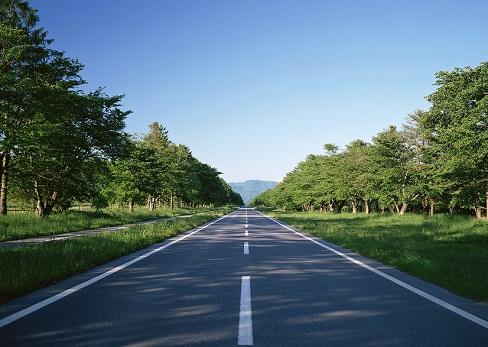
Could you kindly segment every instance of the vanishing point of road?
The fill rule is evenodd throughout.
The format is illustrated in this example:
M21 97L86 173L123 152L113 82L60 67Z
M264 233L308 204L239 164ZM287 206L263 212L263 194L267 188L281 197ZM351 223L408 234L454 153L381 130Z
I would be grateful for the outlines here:
M270 346L488 346L488 306L467 300L442 289L299 231L249 208L242 208L237 211L166 241L0 306L0 346L176 346L195 345L222 346L245 345Z

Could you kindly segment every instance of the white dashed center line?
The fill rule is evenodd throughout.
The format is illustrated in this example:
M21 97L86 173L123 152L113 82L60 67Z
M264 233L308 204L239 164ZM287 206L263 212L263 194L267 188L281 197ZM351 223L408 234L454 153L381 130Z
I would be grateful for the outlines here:
M252 318L251 299L250 276L242 276L241 293L240 309L239 324L238 341L238 345L253 345L253 335Z

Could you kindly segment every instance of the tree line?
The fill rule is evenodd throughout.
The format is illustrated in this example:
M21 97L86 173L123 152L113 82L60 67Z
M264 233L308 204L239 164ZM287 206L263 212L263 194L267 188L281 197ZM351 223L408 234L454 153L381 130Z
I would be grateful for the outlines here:
M355 213L359 211L370 213L372 209L395 212L402 215L408 211L423 212L431 215L435 212L445 212L470 213L481 219L488 209L488 63L484 62L477 67L456 68L450 72L441 71L436 74L436 90L425 98L432 104L427 111L417 110L408 116L400 129L392 125L376 135L370 143L359 139L353 141L342 150L334 144L325 144L325 155L310 155L285 177L274 189L264 192L255 198L251 204L271 206L286 209L309 210L315 209L339 212L346 208Z
M168 130L155 121L150 126L150 132L139 139L132 139L126 147L127 153L116 160L109 163L109 174L105 176L106 180L99 189L95 189L96 194L92 202L95 206L106 207L108 203L117 204L126 204L131 211L135 204L144 205L152 210L159 206L181 207L186 206L201 206L234 204L239 206L244 204L241 196L232 190L229 184L220 177L221 172L195 158L187 146L171 142L168 137Z
M229 185L218 176L222 173L193 157L188 147L172 143L168 138L166 129L157 123L150 124L150 133L139 139L125 133L125 119L131 112L120 108L124 95L107 95L102 87L90 92L83 91L82 86L86 83L80 75L83 65L76 59L66 57L64 53L50 48L53 40L47 38L47 31L38 27L39 18L36 11L24 0L5 0L0 5L0 215L7 214L8 199L34 206L38 216L47 216L56 208L65 211L74 201L81 202L90 201L99 209L113 203L124 204L132 209L135 204L144 204L152 209L159 205L185 205L242 204L242 198L230 189Z

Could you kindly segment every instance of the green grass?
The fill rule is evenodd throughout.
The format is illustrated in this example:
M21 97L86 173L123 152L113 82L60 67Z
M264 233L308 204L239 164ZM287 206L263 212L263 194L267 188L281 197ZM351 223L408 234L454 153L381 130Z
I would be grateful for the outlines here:
M50 242L29 246L20 247L13 250L0 251L0 303L23 295L29 292L57 282L73 275L81 273L89 269L166 239L205 223L230 211L222 210L196 215L191 217L142 226L135 226L116 232L106 232L93 236L82 237L61 241Z
M210 209L189 209L191 208L180 209L160 208L153 211L141 207L135 209L132 213L127 210L105 210L101 213L94 210L85 210L83 211L73 210L60 214L54 214L45 218L38 218L32 213L27 214L15 213L11 213L0 217L0 242L46 235L51 235L74 231L85 230L149 220L208 211Z
M438 215L428 218L421 215L409 214L402 216L388 214L356 215L349 213L337 214L313 212L288 213L278 212L271 212L271 214L286 223L306 232L354 251L364 256L392 266L400 270L441 286L468 298L488 303L488 222L469 217L450 215Z

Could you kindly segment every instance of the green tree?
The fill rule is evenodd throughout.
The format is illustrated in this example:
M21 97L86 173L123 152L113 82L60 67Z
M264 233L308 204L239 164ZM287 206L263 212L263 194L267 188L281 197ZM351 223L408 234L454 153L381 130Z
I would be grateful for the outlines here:
M373 182L375 178L372 169L373 162L371 156L371 145L363 140L357 139L346 146L347 148L343 162L345 179L343 180L344 188L347 192L347 196L351 203L353 213L358 212L358 206L363 205L365 214L369 214L371 210L371 205L372 201L377 199L377 195L373 188Z
M427 112L421 110L417 110L407 116L407 124L404 124L402 133L406 141L406 145L410 150L412 154L411 166L417 173L417 182L416 186L421 197L421 204L426 214L433 215L435 205L443 207L447 198L449 203L450 198L448 193L452 187L451 183L438 174L442 171L443 163L437 160L435 154L431 149L428 138L429 136L421 126L423 119L427 116Z
M168 203L173 207L181 183L180 179L184 172L181 165L184 159L190 153L185 153L186 149L180 148L169 140L167 129L157 122L154 122L149 125L150 132L143 137L142 144L146 147L154 151L155 157L155 161L153 165L157 174L152 176L151 187L155 188L149 193L147 200L147 205L149 209L155 209L157 203Z
M321 206L325 204L329 211L337 213L341 213L349 198L349 187L348 176L350 175L346 163L346 157L344 153L337 153L338 149L332 150L326 148L326 155L317 157L320 161L319 168L319 172L316 176L317 179L315 187L316 194L321 197L319 199Z
M301 162L290 172L285 177L282 183L276 188L279 195L279 200L283 208L293 208L299 210L309 210L314 209L316 201L320 199L320 195L317 195L316 184L320 174L320 156L312 155L308 155L306 160Z
M409 204L420 197L417 185L418 180L417 177L418 173L415 169L413 160L414 154L412 150L408 145L404 135L393 126L391 126L373 138L373 145L371 153L374 166L374 173L377 178L375 182L375 188L379 195L379 200L385 207L392 206L400 216L406 213Z
M483 201L487 204L485 208L488 211L488 61L475 68L467 67L463 69L457 68L450 72L441 71L436 74L437 90L426 98L431 104L430 109L422 119L421 126L428 136L429 146L429 154L438 164L435 174L443 181L448 181L453 195L453 199L466 206L472 206L478 219L482 217Z
M131 141L125 156L112 162L111 169L111 179L102 192L108 201L122 205L127 204L130 212L132 212L135 204L144 204L148 196L152 194L159 189L159 182L154 178L159 176L156 156L154 150L143 145L141 142Z
M40 28L35 28L39 20L35 10L31 8L27 2L16 0L5 0L0 3L0 40L2 44L0 51L0 197L0 214L7 214L7 196L10 177L13 168L12 155L19 156L18 147L26 142L24 136L28 136L32 131L32 126L37 126L45 121L46 113L41 111L53 106L58 106L61 100L65 98L67 89L80 85L83 81L78 74L82 67L77 61L64 57L63 53L47 48L53 41L46 38L47 32ZM52 114L56 114L58 107L54 107Z
M230 187L219 176L221 173L216 169L206 164L202 163L192 155L191 151L187 146L180 144L177 145L170 141L168 135L168 130L159 123L155 122L149 126L151 132L143 137L142 143L155 151L156 161L154 165L158 168L158 173L153 176L157 178L158 182L158 186L157 190L153 191L150 197L153 207L156 202L164 201L169 204L172 208L178 204L203 205L230 203L233 199L238 197L232 195Z
M86 95L80 92L72 91L66 91L66 96L58 107L60 113L51 116L52 109L47 110L42 123L31 125L23 136L23 142L17 146L16 155L12 160L15 164L16 169L13 175L16 184L24 194L26 199L34 199L36 203L36 215L45 217L51 213L56 204L74 199L84 199L88 193L98 170L103 170L103 158L114 158L119 155L125 145L124 120L128 113L120 110L120 102L122 96L107 96L100 90Z

